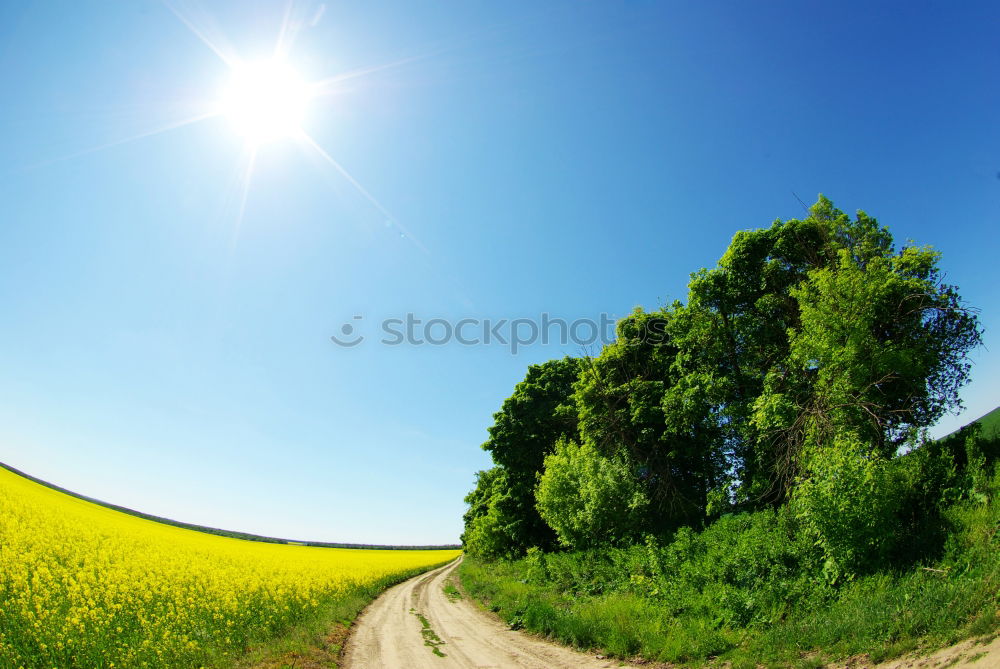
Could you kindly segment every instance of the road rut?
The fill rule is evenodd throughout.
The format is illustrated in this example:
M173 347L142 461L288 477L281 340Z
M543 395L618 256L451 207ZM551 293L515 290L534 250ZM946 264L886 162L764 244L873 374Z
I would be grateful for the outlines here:
M353 628L345 649L344 662L346 669L454 669L458 668L537 669L594 669L621 666L619 661L601 659L512 630L464 598L452 600L443 591L444 584L461 561L457 561L418 576L389 589L365 609Z

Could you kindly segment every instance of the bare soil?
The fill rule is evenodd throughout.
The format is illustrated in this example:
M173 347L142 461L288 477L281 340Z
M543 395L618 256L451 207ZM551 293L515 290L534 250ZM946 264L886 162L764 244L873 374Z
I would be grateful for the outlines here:
M444 669L467 668L537 669L594 669L622 666L623 662L580 652L510 629L498 619L481 610L464 597L448 596L443 589L460 560L411 579L388 590L366 608L353 627L344 652L343 666L349 669Z
M457 668L538 669L592 669L627 666L649 669L671 666L638 660L633 664L591 653L583 653L526 633L512 630L496 617L482 610L450 586L446 592L445 586L455 581L453 574L461 560L420 575L389 589L365 609L352 628L342 655L342 666L348 669L453 669ZM972 639L936 651L906 656L878 664L872 663L866 654L828 665L830 669L1000 669L1000 634Z
M946 648L926 654L906 656L875 665L865 661L865 657L857 658L833 666L854 669L873 667L877 669L946 669L952 667L959 669L1000 669L1000 636L994 635L984 638L967 640Z

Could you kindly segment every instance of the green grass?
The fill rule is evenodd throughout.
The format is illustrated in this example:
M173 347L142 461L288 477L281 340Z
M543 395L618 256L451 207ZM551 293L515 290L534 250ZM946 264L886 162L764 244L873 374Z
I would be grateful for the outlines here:
M453 581L450 578L444 583L443 590L446 596L452 603L462 599L462 594Z
M773 510L722 518L703 532L682 534L669 543L574 553L532 554L519 561L484 562L466 557L459 571L465 591L515 628L522 627L569 644L622 658L641 656L652 660L694 666L730 662L733 668L764 666L811 667L865 653L876 663L920 648L948 645L962 639L995 633L1000 626L1000 536L1000 475L993 474L987 497L965 498L944 510L946 533L943 546L925 560L864 575L834 585L822 579L820 557L789 517Z
M248 652L233 663L222 662L219 667L233 666L237 669L280 669L299 666L339 666L343 647L351 626L361 611L388 587L423 572L428 569L414 569L394 577L351 589L319 610L307 619L270 642L252 647Z
M417 617L422 626L421 633L424 640L424 645L429 647L436 656L441 657L448 657L440 650L439 646L446 644L431 627L429 620L419 612L411 608L409 612Z
M351 592L319 612L308 620L295 627L278 639L252 648L248 654L239 660L235 666L239 668L271 669L302 664L301 659L307 657L330 666L338 666L339 658L351 624L363 608L380 593L377 587L367 591Z

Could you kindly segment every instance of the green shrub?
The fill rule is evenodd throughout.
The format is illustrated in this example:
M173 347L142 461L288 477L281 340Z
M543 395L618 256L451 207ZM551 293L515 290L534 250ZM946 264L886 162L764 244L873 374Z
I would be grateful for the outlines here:
M472 555L496 557L505 556L509 553L508 533L505 531L504 522L498 507L492 506L486 514L475 518L470 522L463 536L465 550Z
M588 442L560 441L551 455L546 456L542 475L536 492L537 508L545 522L555 531L562 546L580 549L626 541L634 537L643 525L649 501L627 465L620 460L603 456Z
M792 510L814 537L825 553L824 575L832 582L866 572L883 565L900 535L897 517L906 488L900 476L876 450L867 448L852 436L838 436L830 445L814 448L804 458L805 475L792 494Z
M715 627L769 625L781 620L788 610L804 597L821 596L811 576L819 559L819 553L797 519L785 509L726 515L698 534L686 527L676 533L673 541L657 551L656 596L677 615L696 615L712 622Z
M848 517L826 532L837 540L851 522L868 532L858 505L882 501L894 489L901 501L882 508L895 508L894 515L877 516L879 522L899 525L892 533L896 551L903 552L909 534L930 518L940 535L933 559L924 551L918 565L892 561L880 570L831 581L823 572L828 546L816 544L818 531L792 506L723 516L700 532L684 527L669 537L648 537L634 545L552 553L531 550L523 560L487 562L467 558L460 569L467 591L515 627L521 626L577 646L625 658L637 654L655 661L702 666L818 666L865 652L875 661L894 657L920 646L946 645L963 638L995 632L1000 605L1000 471L995 467L959 470L949 452L929 444L901 458L871 462L862 457L848 458L845 451L816 471L828 477L810 500L840 509L820 495L835 496L838 486L860 481L863 495L842 500Z

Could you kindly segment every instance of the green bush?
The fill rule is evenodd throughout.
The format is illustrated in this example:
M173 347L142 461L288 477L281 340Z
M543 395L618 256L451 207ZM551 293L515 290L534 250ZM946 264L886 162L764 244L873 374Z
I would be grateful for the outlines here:
M556 531L560 545L580 549L626 541L634 537L644 525L649 501L627 465L623 461L603 456L588 442L560 441L551 455L546 456L536 495L538 510L545 522Z
M864 652L877 662L925 645L949 644L966 637L986 634L997 630L1000 595L1000 471L959 472L947 454L929 447L891 461L892 478L930 483L928 491L905 491L902 507L923 496L937 508L943 538L934 559L907 568L891 562L888 568L831 583L823 574L825 550L790 507L724 516L700 532L684 528L662 541L650 537L632 546L557 553L531 551L524 560L487 562L467 558L460 569L466 590L515 627L523 627L577 646L625 658L637 654L655 661L701 666L707 661L734 666L818 666ZM962 488L961 482L975 479L979 488Z
M509 533L505 531L504 519L498 506L491 506L487 513L473 519L469 524L463 536L465 551L473 555L495 557L507 556L509 552Z
M781 620L788 610L804 597L823 596L825 592L822 586L818 589L812 576L819 561L819 552L796 518L784 509L725 515L699 534L685 527L676 534L672 542L657 551L657 597L677 615L696 615L711 621L717 627L767 625Z
M824 574L831 583L883 566L900 535L897 518L906 488L901 477L877 451L867 448L853 436L838 436L827 446L815 448L804 457L805 474L793 493L791 507L797 517L816 538L825 555Z

